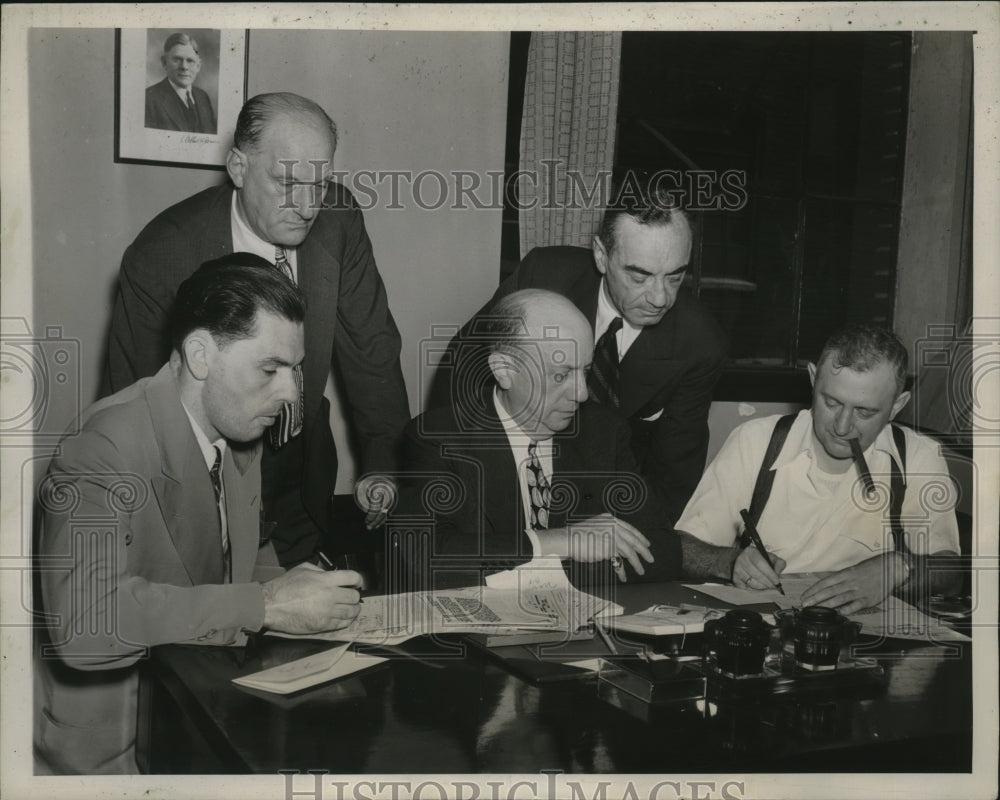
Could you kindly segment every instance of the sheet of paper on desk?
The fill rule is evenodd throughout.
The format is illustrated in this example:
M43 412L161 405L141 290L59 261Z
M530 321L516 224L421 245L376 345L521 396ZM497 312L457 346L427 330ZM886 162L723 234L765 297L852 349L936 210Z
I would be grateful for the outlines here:
M344 677L387 660L380 657L356 653L348 649L349 645L339 647L245 676L233 679L233 683L262 691L281 694L289 694L322 683Z
M911 605L890 594L878 607L850 615L850 619L862 623L862 633L866 635L925 640L933 642L968 641L968 637L955 631ZM772 602L783 608L801 607L801 598L804 592L825 574L819 573L803 573L782 576L782 584L787 595L783 596L776 590L747 590L727 585L711 584L690 584L686 586L732 604L742 605Z
M274 634L288 638L309 638L333 641L354 641L377 644L398 644L412 637L427 634L519 632L526 630L574 630L586 623L596 610L621 608L614 604L586 595L567 584L567 587L508 589L477 586L449 590L366 597L354 622L343 630L316 634L296 635Z

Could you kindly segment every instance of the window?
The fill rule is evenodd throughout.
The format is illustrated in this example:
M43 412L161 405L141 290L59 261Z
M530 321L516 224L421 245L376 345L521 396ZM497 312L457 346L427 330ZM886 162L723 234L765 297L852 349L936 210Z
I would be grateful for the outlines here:
M816 356L824 339L836 328L856 320L892 325L897 248L906 128L910 39L907 33L694 33L628 32L623 35L615 173L673 171L683 174L688 185L698 171L717 176L727 172L745 185L745 203L736 209L699 212L690 287L714 313L730 337L732 364L716 393L717 399L797 400L808 399L808 384L801 380L801 367ZM512 63L507 152L508 169L516 169L528 34L514 33L511 42ZM504 260L517 260L516 208L505 213Z

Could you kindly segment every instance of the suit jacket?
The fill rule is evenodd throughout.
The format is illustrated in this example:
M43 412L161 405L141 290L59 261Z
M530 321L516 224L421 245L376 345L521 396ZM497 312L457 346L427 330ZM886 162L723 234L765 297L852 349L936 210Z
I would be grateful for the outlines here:
M304 383L305 419L302 440L275 453L265 446L263 469L265 508L271 523L276 523L275 544L283 563L290 564L310 557L321 532L331 533L330 502L337 476L337 457L329 422L329 402L322 396L335 355L359 437L361 469L365 472L392 471L398 467L398 442L410 415L399 361L401 342L373 256L361 213L346 190L334 185L306 240L297 249L298 284L306 296ZM111 325L104 393L121 389L137 379L155 373L169 356L168 313L179 285L204 262L232 252L231 207L233 187L226 185L203 191L162 212L148 224L124 254ZM303 536L297 516L304 517L314 532Z
M727 339L718 324L688 291L681 290L675 304L658 324L644 328L620 363L619 412L630 421L632 448L641 472L661 502L671 525L677 520L696 487L705 466L709 435L707 420L714 390L727 354ZM491 301L460 332L442 363L457 365L450 376L440 369L429 405L448 404L456 383L465 383L476 361L485 358L485 349L476 346L476 323L497 299L520 289L537 288L552 290L569 298L594 326L602 275L597 269L590 250L566 245L532 249L512 275L500 285Z
M94 405L84 413L80 433L64 438L40 491L42 517L38 553L42 605L48 621L50 644L37 660L35 752L42 759L41 770L58 773L135 772L137 664L152 646L177 642L219 644L243 643L243 630L256 631L263 625L264 599L258 582L281 574L272 547L260 541L260 444L227 446L223 474L234 582L222 584L222 549L217 507L209 474L168 364L156 375Z
M477 398L479 406L456 405L440 407L415 418L405 430L406 469L400 506L391 525L398 557L406 563L414 583L425 587L431 574L433 588L480 583L482 574L511 568L532 558L533 551L526 529L517 464L494 405L491 387ZM572 425L553 438L552 501L548 525L551 530L604 513L612 513L636 526L650 540L655 562L645 565L645 580L669 580L680 576L681 559L678 536L665 524L662 509L640 476L630 448L628 426L617 414L590 401L581 405ZM570 578L583 588L595 581L613 582L614 578L606 561L593 566L571 562ZM403 540L407 529L425 530L420 521L430 521L430 552ZM629 581L640 579L630 566L626 566Z
M191 87L195 108L192 122L191 113L186 107L167 78L147 88L145 95L145 128L211 134L218 134L216 115L209 97L205 91L195 86Z

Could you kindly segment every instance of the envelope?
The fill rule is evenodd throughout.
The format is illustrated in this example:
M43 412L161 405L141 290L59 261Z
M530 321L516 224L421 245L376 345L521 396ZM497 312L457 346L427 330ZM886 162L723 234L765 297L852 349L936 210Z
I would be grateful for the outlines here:
M388 660L382 657L356 653L348 649L350 644L338 647L259 672L233 679L233 683L258 690L281 694L288 694L323 683L338 679Z

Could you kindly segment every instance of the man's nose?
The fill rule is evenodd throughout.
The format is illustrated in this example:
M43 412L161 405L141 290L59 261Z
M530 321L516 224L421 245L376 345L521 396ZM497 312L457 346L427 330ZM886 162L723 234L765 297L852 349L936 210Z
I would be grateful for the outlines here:
M835 433L839 436L846 436L851 430L853 422L853 410L844 405L835 417L834 425Z
M282 402L287 403L298 402L300 393L299 386L299 380L297 376L298 367L286 371L287 372L280 388L280 398Z
M582 403L586 401L589 395L589 391L587 385L587 379L586 374L581 372L579 376L575 380L575 399L577 403Z
M310 220L315 216L319 209L319 202L318 193L315 187L308 186L302 188L302 195L299 199L298 208L298 214L305 220Z
M661 283L657 282L650 287L647 293L647 300L653 307L661 308L666 305L669 295L667 289Z

